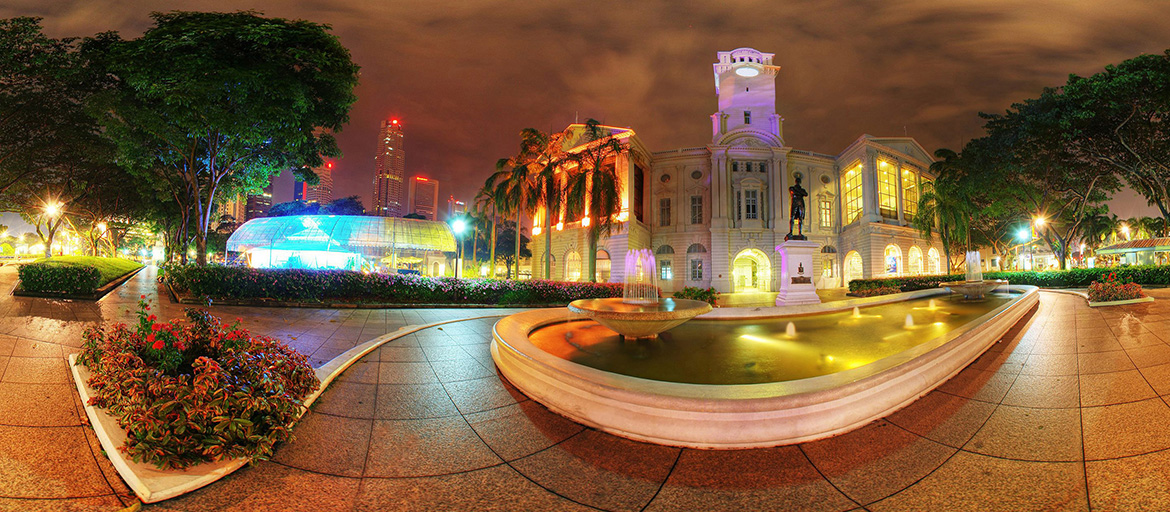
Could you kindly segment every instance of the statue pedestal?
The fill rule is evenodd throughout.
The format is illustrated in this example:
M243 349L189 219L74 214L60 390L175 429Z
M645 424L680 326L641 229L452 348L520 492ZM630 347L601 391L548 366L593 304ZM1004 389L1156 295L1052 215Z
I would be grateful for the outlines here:
M821 301L815 290L813 282L813 255L818 247L818 243L802 240L787 240L776 247L777 251L781 253L781 278L780 287L776 300L776 306L811 304L817 304Z

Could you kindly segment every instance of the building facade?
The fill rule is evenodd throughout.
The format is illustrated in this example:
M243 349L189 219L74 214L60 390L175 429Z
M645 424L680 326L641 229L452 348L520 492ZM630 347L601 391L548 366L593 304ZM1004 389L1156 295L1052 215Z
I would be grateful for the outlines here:
M408 197L409 213L414 213L422 216L429 220L436 220L439 197L439 182L436 180L419 176L413 176L409 183L409 192Z
M803 233L821 246L812 271L818 288L842 287L851 279L944 272L941 243L922 239L910 224L924 183L934 180L929 168L933 158L914 138L861 136L835 156L787 147L783 132L783 118L776 112L775 81L780 68L772 63L774 55L747 48L718 53L714 69L718 111L711 116L712 138L708 146L649 152L631 129L611 128L611 134L622 142L623 151L612 159L623 180L623 229L598 244L598 280L620 281L625 270L609 261L623 261L628 249L652 248L657 255L659 286L666 292L689 286L712 287L721 292L779 290L780 256L776 249L790 229L791 211L790 188L798 182L807 192ZM552 279L581 280L584 263L585 231L578 222L561 219L552 228ZM542 215L538 212L533 226L533 277L545 277L544 250L549 231L540 225Z
M319 179L318 184L314 185L308 186L305 193L305 200L311 202L315 202L321 205L327 204L333 200L333 162L326 162L326 164L320 168L314 170Z
M399 217L407 213L405 199L405 164L404 133L401 123L396 119L388 121L382 121L379 132L378 151L375 157L374 196L373 213L378 216Z
M252 220L252 219L266 217L271 209L273 196L273 187L271 183L258 194L252 194L248 195L245 203L245 216L243 221Z

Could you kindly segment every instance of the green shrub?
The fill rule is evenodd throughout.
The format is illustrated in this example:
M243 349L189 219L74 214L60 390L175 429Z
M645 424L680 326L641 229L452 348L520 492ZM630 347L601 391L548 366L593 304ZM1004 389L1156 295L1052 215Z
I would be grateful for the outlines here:
M1144 285L1170 285L1170 266L1145 265L1114 268L1080 268L1065 270L1037 271L1009 271L984 273L984 280L1002 279L1016 285L1032 285L1044 288L1088 287L1092 282L1102 280L1104 276L1114 272L1119 279ZM850 293L884 286L895 287L904 292L937 287L941 282L966 280L964 273L950 275L916 276L852 280L849 284Z
M712 287L706 289L694 287L685 287L673 293L673 298L695 300L706 302L714 306L716 305L719 293Z
M87 384L96 392L89 403L107 409L127 432L125 444L118 448L137 462L150 463L161 469L180 469L201 463L233 458L266 459L272 454L275 444L292 439L291 428L303 409L303 399L320 385L305 356L274 339L253 335L239 326L239 320L229 326L204 311L187 309L187 319L158 323L145 300L139 300L138 324L132 328L120 323L104 328L99 326L86 331L78 361L93 373Z
M234 266L210 265L204 267L169 265L163 269L166 281L178 291L212 299L266 299L295 302L316 302L321 301L413 304L487 304L506 305L529 304L565 304L575 299L622 297L622 283L583 283L536 280L521 281L515 280L465 279L395 274L385 275L342 270L276 269L258 269Z
M890 286L879 286L877 287L873 287L851 292L855 297L869 297L899 293L902 291L898 288Z
M22 287L25 291L43 293L75 294L81 295L94 293L102 283L102 277L100 271L96 268L88 265L66 264L47 262L25 264L19 268L18 272Z

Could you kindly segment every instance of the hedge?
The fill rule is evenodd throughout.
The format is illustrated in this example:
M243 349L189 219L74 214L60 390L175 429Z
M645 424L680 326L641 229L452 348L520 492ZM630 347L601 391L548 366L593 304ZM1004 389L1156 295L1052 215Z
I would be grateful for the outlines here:
M318 302L322 301L409 304L494 304L503 305L552 304L563 305L573 300L587 298L622 297L622 283L582 283L539 280L520 281L516 280L463 279L394 274L369 274L347 270L261 269L221 265L193 266L166 265L163 270L164 279L177 291L214 300L233 299L267 299L292 302Z
M73 295L93 294L99 286L103 284L101 272L94 266L46 262L42 263L32 263L21 266L18 271L22 288L26 291L40 293L57 293Z
M1065 270L1002 272L987 272L982 275L987 280L1002 279L1018 285L1032 285L1045 288L1064 288L1069 287L1084 288L1094 281L1102 281L1109 273L1115 273L1119 280L1147 285L1170 285L1170 266L1145 265L1137 266L1090 268L1080 268ZM852 280L849 284L850 292L857 292L883 286L895 287L904 292L938 287L941 282L966 280L965 274L919 276Z

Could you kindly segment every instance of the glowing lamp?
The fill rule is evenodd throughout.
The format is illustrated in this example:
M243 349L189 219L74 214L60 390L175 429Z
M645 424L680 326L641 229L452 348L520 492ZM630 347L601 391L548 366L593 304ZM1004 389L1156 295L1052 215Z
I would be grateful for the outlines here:
M1019 240L1024 241L1030 239L1030 232L1025 227L1017 232L1017 236Z
M466 222L462 219L455 219L452 223L452 229L456 234L460 234L464 232L466 228Z
M590 219L587 217L581 219L581 226L584 227L588 227L590 224Z
M760 74L759 70L753 67L744 66L742 67L736 68L735 73L740 76L745 77L754 77Z
M392 124L396 125L400 122L396 119L393 119L392 122Z
M538 226L532 228L532 234L535 236L541 234L542 230L542 228Z
M1045 219L1041 217L1037 217L1035 220L1035 224L1038 226L1043 226L1045 223Z
M50 203L45 206L45 214L51 217L54 217L60 214L61 210L60 209L60 203Z

